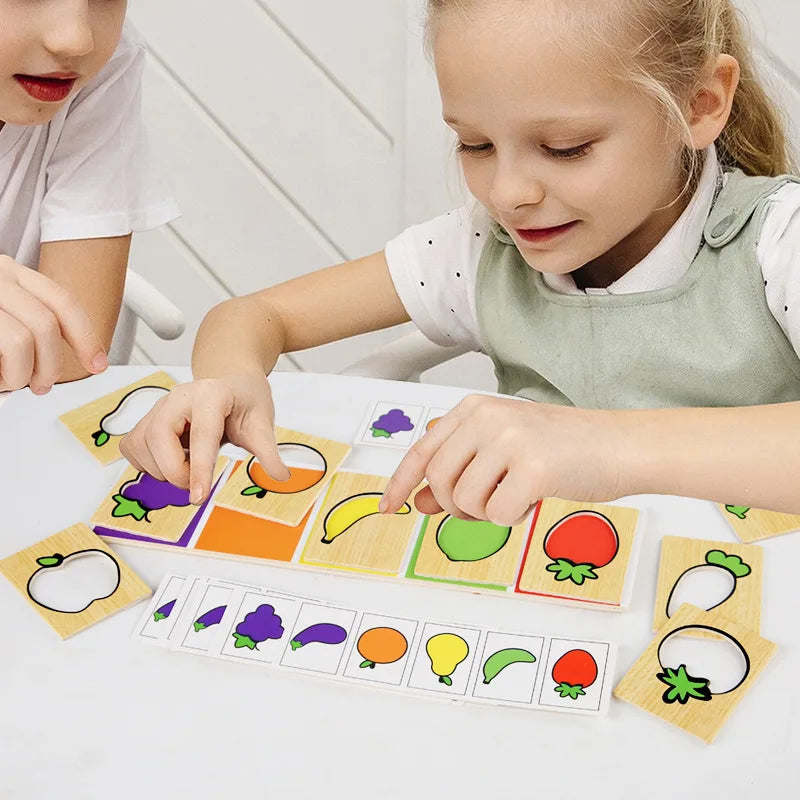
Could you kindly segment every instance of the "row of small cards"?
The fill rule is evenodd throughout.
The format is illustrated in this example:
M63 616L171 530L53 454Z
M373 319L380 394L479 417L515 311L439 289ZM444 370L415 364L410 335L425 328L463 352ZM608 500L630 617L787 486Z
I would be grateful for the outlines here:
M394 616L335 606L318 600L215 579L166 575L133 633L137 638L184 652L303 673L375 687L446 696L471 701L520 707L597 714L606 711L610 694L615 648L610 643L528 634L520 634Z

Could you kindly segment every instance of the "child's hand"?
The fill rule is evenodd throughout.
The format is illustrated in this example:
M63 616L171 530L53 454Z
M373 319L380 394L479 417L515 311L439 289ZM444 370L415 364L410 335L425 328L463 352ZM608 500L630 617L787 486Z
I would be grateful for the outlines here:
M178 386L158 401L150 411L120 442L120 451L138 470L150 473L156 478L190 490L190 500L197 505L208 496L221 442L225 440L242 447L257 457L264 469L276 480L286 480L290 473L279 457L274 431L274 409L268 382L264 374L238 373L219 378L198 380Z
M435 514L443 510L460 518L488 520L501 525L512 525L522 520L540 499L553 496L581 501L608 500L620 496L618 447L619 441L612 412L585 410L489 396L470 395L444 417L410 449L388 483L381 506L382 512L391 513L399 509L410 493L424 478L429 484L415 496L415 505L422 513Z
M92 373L102 372L108 364L103 345L93 330L89 317L73 295L53 280L16 262L7 256L0 255L0 391L15 390L28 386L36 394L46 394L63 372L63 340L68 343L85 369Z

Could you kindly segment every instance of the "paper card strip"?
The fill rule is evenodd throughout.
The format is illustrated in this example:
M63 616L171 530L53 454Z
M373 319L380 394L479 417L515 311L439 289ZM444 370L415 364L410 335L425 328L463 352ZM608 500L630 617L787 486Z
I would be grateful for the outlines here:
M351 641L350 650L343 673L344 677L367 682L399 687L406 676L411 664L411 654L415 645L420 624L417 620L397 617L392 617L364 612L360 618L357 632Z
M706 611L685 603L658 632L651 643L614 690L614 696L631 703L710 743L776 651L776 645L737 623L730 621L719 610Z
M420 516L413 505L406 503L398 513L388 515L378 514L378 503L389 479L379 476L340 472L334 478L315 519L301 556L302 563L346 568L395 575L400 572L412 535Z
M475 670L471 692L473 698L505 703L531 705L534 701L537 680L542 661L542 654L545 641L544 637L489 631L483 641L482 650L478 657L479 669Z
M793 515L743 506L716 504L720 511L739 539L745 543L749 543L790 533L800 530L800 515Z
M283 482L272 479L253 455L246 461L243 467L234 471L216 497L216 504L291 526L299 525L339 468L351 449L351 445L283 428L277 427L275 431L279 451L291 474L290 478Z
M189 579L178 575L167 574L162 580L147 606L134 632L134 636L152 644L168 646L168 639L178 619L181 609L189 594L192 583Z
M548 497L540 503L534 513L533 527L517 586L519 592L587 601L619 606L623 600L639 513L636 509L593 503L578 503Z
M728 618L758 633L760 627L763 561L763 550L759 546L701 540L665 535L662 540L654 616L653 629L659 630L684 602L706 610L717 609Z
M174 542L179 541L199 510L189 502L189 491L158 480L146 473L140 473L132 466L127 468L112 490L94 514L91 521L93 526L127 532L152 539ZM227 457L218 457L212 480L217 479L227 463Z
M376 445L385 447L408 448L418 436L418 430L425 410L425 406L418 406L410 404L398 404L387 401L380 401L372 407L361 426L356 440L357 444Z
M480 629L457 625L450 625L434 623L425 623L413 662L408 682L410 688L439 693L465 696L470 683L470 677L481 637Z
M612 670L612 649L608 643L554 637L550 640L543 668L543 676L538 693L538 705L543 708L550 708L570 711L597 712L604 710L604 705L608 700Z
M60 416L60 420L96 460L104 466L122 458L118 444L122 436L130 431L161 397L165 396L176 383L166 372L157 372L138 381L106 395Z
M122 560L84 524L79 523L41 541L1 561L0 571L17 589L37 613L64 639L151 595L151 590Z
M280 661L282 666L298 670L310 671L329 676L335 675L339 670L344 658L349 640L355 630L358 611L310 602L306 602L301 606L300 611Z

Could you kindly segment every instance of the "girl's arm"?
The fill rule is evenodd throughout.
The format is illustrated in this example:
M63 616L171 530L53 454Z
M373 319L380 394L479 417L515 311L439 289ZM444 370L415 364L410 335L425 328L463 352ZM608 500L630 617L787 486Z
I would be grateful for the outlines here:
M424 478L429 485L416 495L415 502L423 513L434 514L442 510L459 517L485 519L504 526L523 520L537 501L547 496L579 501L606 501L633 494L671 494L800 515L800 403L734 408L694 408L651 410L594 410L550 405L515 399L472 395L445 416L409 450L387 486L381 506L382 512L395 512Z
M409 318L395 290L383 252L312 273L250 295L225 301L210 311L199 329L191 363L196 381L177 387L159 402L120 443L121 451L137 469L190 490L191 502L200 503L210 491L213 468L223 438L250 451L273 477L284 480L290 475L279 457L274 435L274 410L266 377L281 353L296 351L406 322Z
M46 242L42 244L38 271L69 291L80 304L88 316L94 332L107 352L110 346L120 309L124 287L131 239L128 235L120 237ZM90 373L75 355L71 346L63 340L63 370L58 382L70 381L85 377Z

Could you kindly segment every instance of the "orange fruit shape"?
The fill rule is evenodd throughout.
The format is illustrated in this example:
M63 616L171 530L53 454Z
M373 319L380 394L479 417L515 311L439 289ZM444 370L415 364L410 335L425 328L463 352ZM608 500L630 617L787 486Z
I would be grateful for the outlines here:
M357 650L366 660L359 665L362 668L374 668L376 664L385 664L394 663L404 656L408 648L408 642L402 633L393 628L385 627L376 627L365 631L359 638L357 645Z

